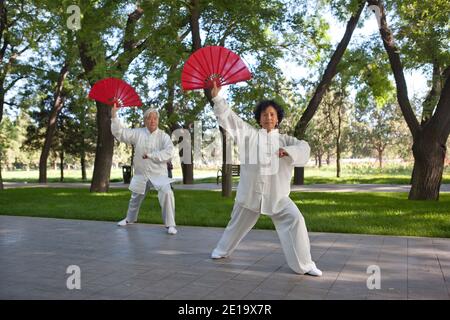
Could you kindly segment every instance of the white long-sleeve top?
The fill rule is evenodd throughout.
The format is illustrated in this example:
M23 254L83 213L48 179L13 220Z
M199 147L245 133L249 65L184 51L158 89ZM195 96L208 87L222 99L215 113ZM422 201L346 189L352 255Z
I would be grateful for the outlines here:
M289 197L290 189L290 183L294 166L302 166L307 163L310 155L310 148L308 142L283 134L279 134L278 130L272 130L268 133L266 129L256 129L241 119L227 104L224 98L217 95L213 100L214 104L214 111L219 123L237 142L239 150L241 163L240 178L235 201L245 208L267 215L272 215L280 212L292 201ZM283 148L289 155L282 158L277 157L279 148Z
M144 194L147 181L149 180L157 190L174 181L168 177L167 162L171 159L174 148L173 144L168 134L158 128L152 133L146 128L137 128L133 129L125 128L117 117L111 119L111 131L113 135L118 141L134 145L135 151L133 161L135 173L130 183L129 189L134 193ZM142 158L146 155L146 159Z

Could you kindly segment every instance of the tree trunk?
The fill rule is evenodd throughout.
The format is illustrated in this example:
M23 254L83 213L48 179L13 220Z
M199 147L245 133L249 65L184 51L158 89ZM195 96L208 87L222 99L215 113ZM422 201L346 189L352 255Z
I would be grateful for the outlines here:
M97 111L97 126L98 130L96 152L93 175L91 185L90 192L107 192L109 188L110 177L114 144L114 140L111 131L111 107L100 103L96 101Z
M199 22L200 16L200 7L199 0L191 0L189 5L190 13L190 18L189 23L191 32L192 40L192 53L198 50L202 47L201 43L200 28ZM186 164L182 163L183 183L186 184L193 184L194 179L193 178L193 171L194 167L193 163L192 150L194 148L191 148L191 164ZM188 142L192 144L192 141Z
M52 142L56 128L57 122L57 118L64 104L64 97L62 96L62 92L65 79L68 73L68 65L66 61L64 65L61 69L59 75L55 92L54 96L54 100L47 126L46 134L44 144L41 152L39 164L39 183L47 183L47 162Z
M379 149L378 150L378 157L379 165L379 169L382 169L383 155L383 150Z
M232 166L231 151L232 143L231 139L224 129L220 126L220 130L222 138L222 148L223 152L222 157L223 157L222 162L222 197L231 197L232 193Z
M193 173L193 163L188 164L182 163L181 164L183 179L183 184L193 184L194 180Z
M410 130L413 137L413 155L415 160L411 182L412 186L409 195L410 200L439 200L439 191L442 178L446 148L446 144L450 131L450 66L444 70L444 75L446 79L433 115L429 120L430 109L420 125L411 106L408 96L406 81L404 77L403 68L400 56L400 50L396 47L393 34L389 28L387 23L385 9L383 3L378 0L369 0L367 4L379 6L381 15L380 20L381 21L380 34L383 41L384 48L388 55L390 64L395 78L397 93L397 99L404 118Z
M222 196L225 197L231 197L232 195L232 164L228 164L224 163L222 165L222 175L223 173L221 184L222 182Z
M337 160L336 158L337 164L337 177L339 178L341 175L341 161L340 163L341 157L341 139L340 141L341 135L342 117L341 113L342 105L343 105L342 94L338 96L341 97L338 99L339 103L338 110L338 122L337 129L336 146Z
M337 178L340 178L341 174L341 161L340 163L341 155L341 151L339 138L337 138L336 141L336 174Z
M86 119L86 115L83 111L80 116L80 125L81 131L80 129L81 134L80 147L80 160L81 170L82 180L83 182L87 181L86 166Z
M65 151L61 150L60 155L60 182L63 182L64 180L64 152Z
M194 182L194 170L193 157L192 138L191 140L187 142L192 145L191 146L189 150L190 154L189 160L190 159L189 163L185 163L181 160L181 165L183 180L183 184L193 184ZM180 159L182 159L184 152L188 152L184 149L180 151ZM184 130L189 130L190 125L188 124L186 129ZM185 139L183 136L183 140Z
M318 157L318 167L321 168L322 166L322 154L319 154Z
M194 163L189 163L184 165L183 178L183 183L186 184L194 184ZM193 161L192 157L191 158Z
M293 184L296 185L304 185L304 167L294 167L294 177Z
M5 92L3 86L4 79L0 79L0 123L2 122L4 110L5 98Z
M84 149L81 152L80 163L81 167L82 181L87 181L86 166L85 152Z
M190 20L189 22L191 30L192 40L192 51L194 52L202 47L201 41L200 28L199 20L200 18L200 5L199 0L191 0L190 3L189 10L190 8Z
M442 179L446 149L445 145L436 140L432 140L421 133L413 143L413 153L415 161L413 171L412 184L409 196L409 200L439 200L439 192Z
M220 130L222 137L222 148L223 152L222 156L223 160L222 167L222 197L232 197L232 170L231 149L232 143L231 139L224 129L220 126Z
M306 109L295 128L295 136L299 139L303 139L308 124L314 115L321 101L337 71L337 65L341 60L359 20L361 13L365 6L365 1L360 1L358 9L356 13L352 15L347 24L345 33L332 56L326 68L322 78L313 95ZM304 174L304 170L294 170L294 184L297 184L296 181L304 181L304 177L296 177L297 174Z
M432 86L430 91L426 97L423 103L423 107L422 118L421 123L422 125L428 122L431 118L441 92L441 73L442 71L437 60L438 59L434 59L433 65L432 82Z
M190 154L191 152L189 160L190 158L190 163L181 163L181 171L183 175L183 184L194 184L194 164L193 151L191 147L189 150ZM192 140L194 135L192 134L189 136L191 137L191 141L189 141L189 142L192 147ZM186 127L191 127L191 124ZM184 149L183 152L187 152ZM185 129L188 130L190 129Z
M2 158L0 155L0 190L3 190L4 188L2 177Z

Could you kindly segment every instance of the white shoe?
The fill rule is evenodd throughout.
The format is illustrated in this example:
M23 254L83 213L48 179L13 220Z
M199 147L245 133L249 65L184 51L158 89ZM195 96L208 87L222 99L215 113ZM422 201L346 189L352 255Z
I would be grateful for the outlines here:
M173 235L177 234L177 231L175 227L171 226L172 227L169 227L167 232L169 232L167 233Z
M318 277L322 276L322 271L316 267L314 267L314 268L307 272L306 274L313 276L317 276Z
M126 218L122 220L117 223L118 226L124 226L135 223L133 222L128 222Z
M211 255L211 258L214 259L219 259L224 258L224 257L216 253L215 250L214 250Z

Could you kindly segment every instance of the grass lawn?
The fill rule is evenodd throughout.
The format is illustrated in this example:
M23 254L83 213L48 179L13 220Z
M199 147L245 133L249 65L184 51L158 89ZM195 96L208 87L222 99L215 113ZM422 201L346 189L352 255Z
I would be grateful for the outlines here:
M381 169L376 166L364 165L353 165L347 164L342 167L341 175L338 179L336 176L336 169L335 165L329 166L323 166L319 169L318 167L309 167L305 168L305 184L320 184L324 183L329 184L410 184L412 173L412 166L387 165ZM450 183L450 167L448 166L444 168L442 183L446 184Z
M412 167L388 166L382 169L376 167L364 166L356 166L344 165L339 178L336 177L336 167L332 165L330 166L324 166L320 168L316 167L305 167L305 184L309 185L312 184L410 184L412 171ZM450 167L446 166L444 170L443 179L442 183L446 184L450 183ZM197 179L195 183L216 183L216 177L209 177L207 178ZM233 182L237 183L239 181L239 177L233 177Z
M382 169L368 165L354 165L347 164L342 167L341 177L336 179L336 169L334 165L318 167L305 167L305 184L409 184L411 178L412 166L387 165ZM29 171L2 171L3 181L9 181L24 182L26 181L30 183L38 181L39 173L36 169ZM216 183L216 169L194 169L195 183ZM64 176L65 176L64 182L82 182L80 170L65 170ZM48 182L59 182L60 170L47 170ZM111 169L111 182L119 182L123 180L121 169ZM450 166L444 168L443 183L447 184L450 183ZM176 178L182 178L182 174L180 169L175 169L172 174ZM92 171L87 171L88 183L92 175ZM233 177L233 183L239 183L239 177Z
M3 181L12 182L25 182L34 183L38 182L39 174L39 170L24 170L6 171L2 170L2 175ZM87 181L83 181L81 178L81 170L67 169L64 172L64 182L70 183L79 182L90 182L93 173L92 169L87 171ZM48 182L60 182L60 170L48 169L47 172L47 178ZM111 169L110 180L112 182L119 182L123 181L122 169L115 169ZM212 176L216 177L217 170L195 169L194 174L197 176ZM176 177L182 178L182 174L181 169L173 169L173 176ZM216 182L216 178L212 179Z
M407 193L329 193L309 192L307 193L292 193L291 197L299 207L305 218L309 231L324 232L356 233L413 236L450 237L450 194L442 193L438 202L424 201L407 201ZM112 190L107 193L91 193L86 189L19 188L0 191L0 214L92 220L117 221L123 218L127 208L130 195L129 190ZM222 198L219 191L176 190L175 194L176 200L176 221L178 225L225 227L229 220L234 199ZM156 192L152 191L148 195L141 208L139 222L162 224ZM255 228L273 229L273 225L269 217L262 215Z

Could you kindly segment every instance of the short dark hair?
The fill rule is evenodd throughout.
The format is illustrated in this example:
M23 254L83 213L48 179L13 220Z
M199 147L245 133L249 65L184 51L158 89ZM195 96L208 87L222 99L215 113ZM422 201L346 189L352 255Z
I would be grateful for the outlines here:
M254 113L254 116L258 124L260 124L260 121L261 113L265 110L270 106L271 106L276 110L278 119L278 125L280 124L284 117L284 111L282 107L279 104L272 100L262 100L256 105Z

